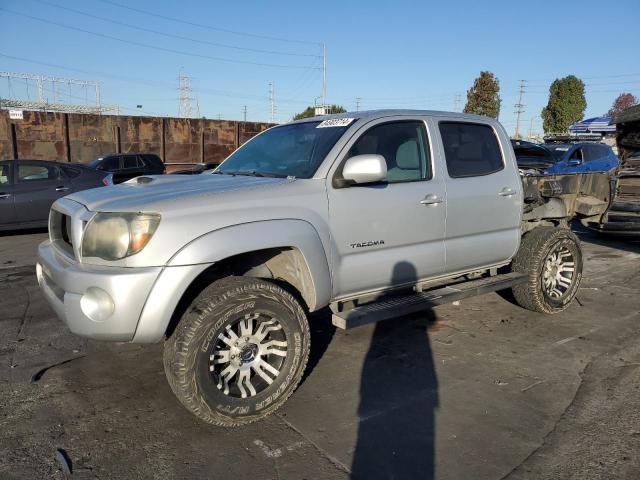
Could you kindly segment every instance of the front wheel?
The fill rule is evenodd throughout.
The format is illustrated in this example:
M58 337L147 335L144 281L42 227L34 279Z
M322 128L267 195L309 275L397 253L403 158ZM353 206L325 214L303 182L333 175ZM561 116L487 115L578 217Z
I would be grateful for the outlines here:
M234 426L252 422L270 414L283 404L296 388L302 376L308 357L310 340L308 323L304 311L292 295L274 283L247 277L229 277L214 282L197 297L179 322L177 329L164 345L164 363L166 376L174 393L186 408L206 422L223 426Z
M513 287L512 292L517 303L524 308L547 314L556 313L566 309L577 293L582 276L582 254L579 240L576 235L567 229L552 227L538 227L524 235L521 245L512 263L512 271L528 274L527 282Z

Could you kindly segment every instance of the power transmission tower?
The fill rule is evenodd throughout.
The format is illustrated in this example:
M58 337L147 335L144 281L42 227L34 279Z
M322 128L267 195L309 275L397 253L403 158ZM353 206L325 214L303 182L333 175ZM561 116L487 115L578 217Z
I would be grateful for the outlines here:
M360 109L361 97L355 97L355 110L356 112L360 111Z
M454 112L459 112L460 110L461 99L461 95L457 94L454 97Z
M24 80L28 97L29 82L35 82L37 89L37 100L10 98L0 98L0 108L13 108L29 110L55 111L60 112L100 114L110 112L119 113L119 107L115 105L101 105L100 82L93 80L84 80L14 72L0 72L0 78L6 78L11 92L11 79L17 79ZM69 88L69 104L58 100L59 88L62 84ZM78 86L84 88L85 98L71 95L71 86ZM95 106L90 104L87 89L93 89L95 97ZM53 103L49 101L45 94L45 89L53 94ZM71 99L85 100L83 104L71 103ZM51 90L45 88L51 85Z
M271 123L275 123L275 96L274 83L273 81L269 83L269 93L270 103L271 117L270 119Z
M525 86L526 80L520 80L519 93L519 98L518 103L514 105L516 108L515 115L516 113L516 122L515 133L514 137L519 140L520 134L519 130L520 126L520 116L524 111L522 102Z
M244 105L242 110L243 114L243 116L245 123L247 120L247 107L248 106Z
M192 104L193 98L191 95L192 91L190 83L190 78L184 72L181 68L178 76L179 84L178 90L179 92L179 104L178 117L183 118L192 118Z

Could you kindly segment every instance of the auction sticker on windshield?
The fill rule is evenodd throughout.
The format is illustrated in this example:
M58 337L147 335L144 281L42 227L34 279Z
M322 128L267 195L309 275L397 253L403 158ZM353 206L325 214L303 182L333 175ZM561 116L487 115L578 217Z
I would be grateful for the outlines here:
M331 119L323 121L319 124L318 124L316 128L320 128L339 127L347 126L356 119L354 118L340 118L338 119Z

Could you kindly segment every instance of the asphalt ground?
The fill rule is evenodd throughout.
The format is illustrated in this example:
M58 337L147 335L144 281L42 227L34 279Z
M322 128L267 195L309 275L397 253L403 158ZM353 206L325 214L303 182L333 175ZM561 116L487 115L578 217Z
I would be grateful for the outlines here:
M253 479L437 478L442 479L640 479L640 243L604 238L582 231L585 273L576 301L564 312L550 317L523 310L493 293L419 314L346 331L334 331L326 314L312 318L312 354L304 381L283 408L264 421L233 430L203 424L180 406L164 379L160 345L146 346L92 342L75 336L56 318L39 291L35 277L35 248L47 235L39 231L0 236L0 479L65 478L65 464L74 478Z

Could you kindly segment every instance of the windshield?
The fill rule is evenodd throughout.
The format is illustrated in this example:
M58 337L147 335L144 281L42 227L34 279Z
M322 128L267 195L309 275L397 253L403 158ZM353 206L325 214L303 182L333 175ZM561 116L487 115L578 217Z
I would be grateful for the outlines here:
M273 128L252 139L226 159L214 173L246 175L311 178L329 151L349 126L347 122L343 122L338 126L325 126L331 123L317 121L285 125Z
M542 147L535 145L527 145L525 146L516 146L514 149L518 165L523 166L546 164L553 164L554 161L549 151Z
M550 151L554 158L556 162L562 160L565 155L570 148L570 145L548 145L544 147L549 151Z

